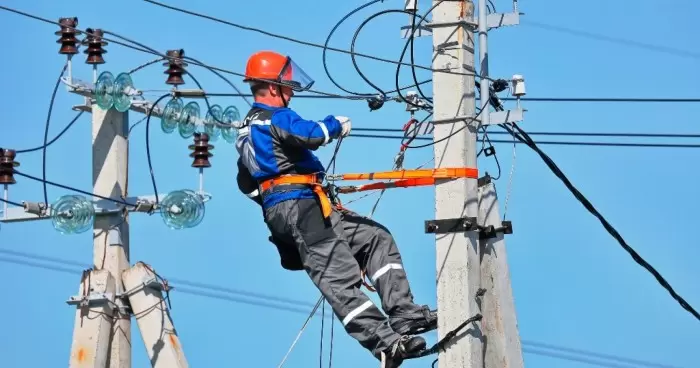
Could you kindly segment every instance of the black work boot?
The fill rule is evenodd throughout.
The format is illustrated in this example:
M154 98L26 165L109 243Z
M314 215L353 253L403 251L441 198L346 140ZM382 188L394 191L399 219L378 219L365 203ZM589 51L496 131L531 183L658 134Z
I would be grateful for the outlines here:
M400 366L404 360L413 356L426 349L426 340L419 336L402 335L391 347L380 353L379 359L381 363L379 368L396 368Z
M401 335L412 335L425 333L437 329L437 311L431 311L427 305L425 306L415 312L406 314L398 314L390 316L390 325L394 331Z

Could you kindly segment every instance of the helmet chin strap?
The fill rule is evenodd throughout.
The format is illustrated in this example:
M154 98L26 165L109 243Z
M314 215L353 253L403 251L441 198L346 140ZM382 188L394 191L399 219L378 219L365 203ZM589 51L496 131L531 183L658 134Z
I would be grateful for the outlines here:
M288 106L288 102L285 98L281 88L281 86L282 85L278 84L276 85L279 93L280 97L281 98L285 108L289 107Z

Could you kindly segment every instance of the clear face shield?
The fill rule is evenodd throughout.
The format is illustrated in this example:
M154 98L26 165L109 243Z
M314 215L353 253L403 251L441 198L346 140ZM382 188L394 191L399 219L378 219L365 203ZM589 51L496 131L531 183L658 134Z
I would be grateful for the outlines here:
M281 71L279 78L281 84L289 87L296 92L306 91L311 88L315 81L307 75L301 67L300 67L289 57L287 57L287 61Z

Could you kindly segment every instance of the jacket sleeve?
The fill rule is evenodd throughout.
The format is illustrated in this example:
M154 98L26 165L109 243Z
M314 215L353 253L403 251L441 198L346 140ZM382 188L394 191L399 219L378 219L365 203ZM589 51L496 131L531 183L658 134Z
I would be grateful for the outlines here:
M242 162L240 156L237 161L238 172L237 175L237 183L240 191L248 197L260 205L262 205L262 199L258 189L258 184L257 182L250 173L246 166Z
M342 127L340 122L335 117L331 115L320 121L305 120L292 110L288 109L282 109L275 112L271 119L271 130L283 143L299 147L315 150L322 146L328 144L331 140L339 137L342 131Z

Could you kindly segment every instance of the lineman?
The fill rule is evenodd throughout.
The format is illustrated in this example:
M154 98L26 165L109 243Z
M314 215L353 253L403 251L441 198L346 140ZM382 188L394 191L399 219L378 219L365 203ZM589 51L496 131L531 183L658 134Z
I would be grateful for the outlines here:
M241 190L262 205L265 220L284 263L290 253L294 256L329 303L348 333L382 362L382 367L398 367L403 360L426 348L425 340L416 334L435 329L437 316L426 307L414 303L398 249L389 231L376 222L352 212L333 207L321 185L325 175L324 167L312 151L350 133L351 125L350 118L330 115L321 121L305 120L287 106L295 92L308 90L314 82L291 58L274 52L263 51L254 54L248 59L244 81L250 84L255 102L243 121L236 144L240 156L239 163L238 185ZM381 299L382 308L389 316L389 320L360 289L362 282L361 267L366 271Z

